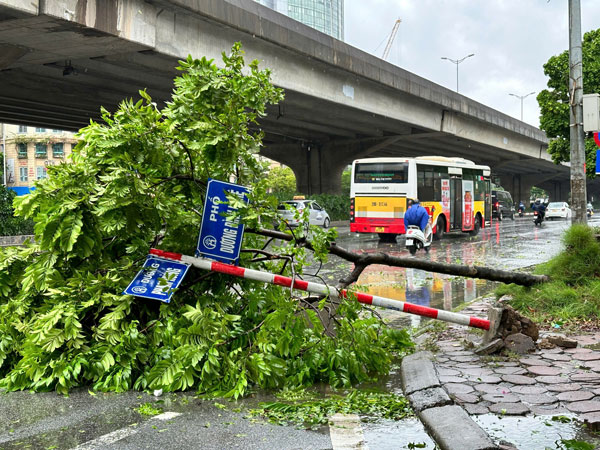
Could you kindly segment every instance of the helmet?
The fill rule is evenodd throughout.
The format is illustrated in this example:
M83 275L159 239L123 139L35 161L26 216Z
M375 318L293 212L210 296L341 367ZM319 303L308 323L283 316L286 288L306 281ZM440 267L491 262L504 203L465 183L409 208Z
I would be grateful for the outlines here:
M540 204L540 200L538 199L536 199L535 204Z

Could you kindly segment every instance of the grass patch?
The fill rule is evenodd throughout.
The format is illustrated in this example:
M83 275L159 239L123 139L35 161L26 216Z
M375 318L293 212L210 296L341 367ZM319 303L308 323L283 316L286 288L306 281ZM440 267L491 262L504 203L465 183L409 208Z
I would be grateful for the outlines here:
M414 416L407 399L397 394L357 390L352 390L346 395L331 395L324 398L317 398L317 393L310 393L305 390L282 392L278 397L281 401L260 403L259 408L250 410L250 417L262 416L267 418L269 422L281 425L293 424L299 427L314 428L328 423L328 418L337 413L350 414L360 414L371 419L383 418L397 420Z
M152 403L148 402L142 404L137 408L135 408L136 413L137 411L140 415L149 416L153 416L161 414L163 410L164 409L155 407Z
M574 325L600 324L600 243L596 240L593 228L583 225L572 225L563 236L564 251L548 262L537 267L534 273L550 275L551 281L528 288L512 284L499 286L495 292L497 297L508 294L513 297L509 304L537 322L558 323L567 327Z

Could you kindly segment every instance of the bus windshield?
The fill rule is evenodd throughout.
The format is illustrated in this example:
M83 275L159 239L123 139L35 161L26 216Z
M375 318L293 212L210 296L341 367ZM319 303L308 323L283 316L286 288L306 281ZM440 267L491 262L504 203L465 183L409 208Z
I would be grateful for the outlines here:
M408 162L386 162L384 163L356 163L354 171L354 183L408 183Z

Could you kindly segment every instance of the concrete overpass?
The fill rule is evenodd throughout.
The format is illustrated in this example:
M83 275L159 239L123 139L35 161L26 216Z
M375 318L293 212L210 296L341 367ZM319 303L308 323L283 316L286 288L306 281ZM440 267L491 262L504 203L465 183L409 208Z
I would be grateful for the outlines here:
M0 121L74 130L99 117L100 104L112 111L124 97L137 97L137 91L144 86L159 103L169 98L177 60L191 54L195 57L205 56L220 61L220 54L236 41L241 41L249 59L258 59L263 67L272 68L274 83L287 91L284 102L270 109L268 117L259 124L266 134L264 155L290 166L296 174L299 189L305 193L338 192L341 172L355 158L369 156L410 156L435 154L464 157L490 166L515 199L524 198L533 184L548 190L554 199L566 199L569 189L569 167L553 165L546 151L547 139L542 131L334 39L249 0L27 0L0 0Z

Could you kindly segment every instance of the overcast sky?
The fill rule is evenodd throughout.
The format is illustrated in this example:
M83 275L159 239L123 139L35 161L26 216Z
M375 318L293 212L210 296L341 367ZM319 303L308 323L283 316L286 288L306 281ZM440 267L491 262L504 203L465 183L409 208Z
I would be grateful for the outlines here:
M531 125L539 126L539 109L535 96L548 84L542 66L550 57L568 49L568 0L455 0L345 0L345 42L362 50L381 57L396 19L402 20L388 58L389 62L452 90L456 90L456 65L440 58L445 56L456 61L471 53L476 54L459 64L459 92L464 95L513 117L520 119L521 101L508 93L523 95L536 91L523 101L523 120ZM581 0L582 33L600 27L600 0Z

